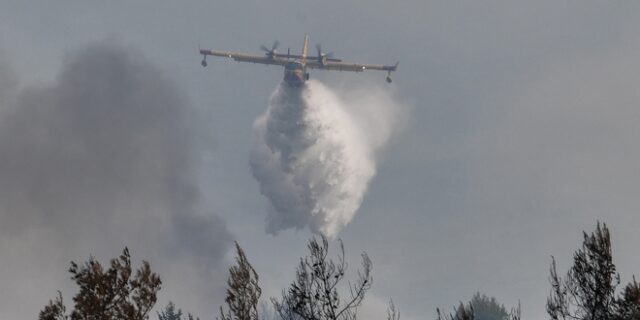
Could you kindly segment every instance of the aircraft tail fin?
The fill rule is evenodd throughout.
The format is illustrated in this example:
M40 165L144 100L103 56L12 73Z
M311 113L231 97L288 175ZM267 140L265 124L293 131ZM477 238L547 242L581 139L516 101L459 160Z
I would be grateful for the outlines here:
M308 34L305 34L304 42L302 50L302 59L305 60L306 60L308 53L308 48L309 38Z

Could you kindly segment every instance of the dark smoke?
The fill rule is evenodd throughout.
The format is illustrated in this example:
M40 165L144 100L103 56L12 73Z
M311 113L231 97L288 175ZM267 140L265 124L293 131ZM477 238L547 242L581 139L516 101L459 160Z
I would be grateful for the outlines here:
M23 259L25 264L47 265L40 252L57 252L75 260L85 259L90 254L108 257L117 255L124 245L131 247L134 257L151 260L162 275L162 270L190 270L209 275L221 267L217 264L228 250L232 237L222 219L200 207L199 199L197 154L193 139L199 126L192 106L184 93L164 74L135 52L111 43L91 44L66 56L60 73L52 84L26 87L16 93L15 79L5 67L0 67L0 230L0 260ZM195 274L164 274L167 283L200 282ZM16 285L13 281L0 279L4 288ZM52 297L56 292L52 290L41 295ZM35 253L12 254L22 250ZM36 306L47 302L36 301Z

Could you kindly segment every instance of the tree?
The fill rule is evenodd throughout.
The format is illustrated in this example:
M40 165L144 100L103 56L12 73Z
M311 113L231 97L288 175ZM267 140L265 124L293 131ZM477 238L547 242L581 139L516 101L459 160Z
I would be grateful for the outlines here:
M181 309L175 310L175 306L172 301L168 303L168 304L162 312L158 312L158 319L161 320L182 320L182 311Z
M50 300L48 305L41 311L39 315L39 319L44 320L65 320L69 318L66 314L66 308L63 302L62 294L58 290L58 296L54 300Z
M471 298L470 304L473 306L474 316L476 320L501 320L508 319L509 314L504 306L498 303L495 297L490 298L482 293L482 295L478 292Z
M344 257L344 246L340 240L340 251L335 262L328 257L329 248L327 239L321 235L321 243L314 237L308 242L309 256L302 258L296 272L296 278L287 291L283 291L281 300L271 298L277 314L284 320L298 319L307 320L355 320L358 308L361 304L367 291L371 288L373 278L371 277L372 263L366 253L362 253L362 270L357 271L358 277L353 283L349 283L349 294L344 301L338 291L338 286L344 278L347 267ZM394 307L390 311L390 315L399 315Z
M258 301L261 295L261 289L258 284L258 275L246 257L242 249L236 241L237 256L236 261L237 265L233 266L229 269L230 276L227 282L228 286L227 293L225 301L229 309L225 315L222 307L220 307L221 320L258 320Z
M446 314L437 309L438 320L519 320L521 316L520 306L513 308L509 313L503 305L499 304L495 297L489 297L478 292L472 298L468 304L460 303L458 307L454 309L453 313Z
M172 301L168 303L168 304L162 312L158 312L158 319L161 320L183 320L182 315L182 311L181 309L175 310L175 306ZM186 320L194 320L194 319L193 315L189 313L187 316ZM196 320L199 320L199 318L196 318Z
M618 319L633 320L640 320L640 284L636 281L634 277L632 282L625 288L618 302Z
M387 311L387 320L400 320L400 312L396 306L392 299L389 300Z
M438 307L437 310L437 316L438 316L437 320L474 320L474 311L473 307L470 302L467 306L464 303L460 302L459 307L455 308L453 313L446 314L442 312Z
M607 225L598 223L595 231L590 234L583 232L583 246L574 253L573 264L564 278L560 277L557 272L556 263L553 257L550 272L551 293L547 301L547 311L551 319L602 320L614 319L619 320L640 320L640 286L635 279L625 287L621 295L616 296L616 290L620 282L620 277L613 262L610 235Z
M573 265L567 273L564 279L558 276L555 260L552 256L552 263L550 271L550 279L552 290L547 302L547 311L553 320L561 319L609 320L615 317L616 302L615 291L620 282L620 278L613 263L609 230L605 223L601 226L598 221L596 230L591 234L583 233L583 246L575 252L573 259Z
M68 316L60 291L56 300L51 301L39 314L39 319L44 320L110 320L114 319L131 320L143 320L148 319L148 315L157 300L157 293L161 287L161 281L158 275L152 272L148 262L143 261L142 266L133 273L129 251L126 247L118 259L111 259L109 269L105 270L100 263L92 257L82 265L72 262L69 271L72 275L71 279L75 281L80 289L73 299L74 303L74 310Z

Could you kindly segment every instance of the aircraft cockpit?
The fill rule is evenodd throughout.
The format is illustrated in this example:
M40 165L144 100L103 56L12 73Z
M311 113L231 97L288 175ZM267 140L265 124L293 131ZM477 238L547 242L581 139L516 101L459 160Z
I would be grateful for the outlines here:
M285 69L290 70L299 70L303 69L303 67L302 63L295 61L293 62L289 62L285 65Z

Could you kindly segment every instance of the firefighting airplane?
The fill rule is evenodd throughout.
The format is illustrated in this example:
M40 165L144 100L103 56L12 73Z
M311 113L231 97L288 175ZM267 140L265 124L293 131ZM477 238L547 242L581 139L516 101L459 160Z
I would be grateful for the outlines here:
M285 54L275 52L280 42L276 41L270 49L264 46L259 47L265 52L265 56L259 55L252 55L240 53L200 49L199 52L203 55L203 59L201 63L203 67L207 66L206 56L214 56L231 58L239 62L247 62L271 65L278 65L284 67L284 80L290 87L301 87L309 77L308 69L316 69L361 72L368 70L376 70L387 71L386 82L391 83L391 72L396 71L398 64L392 65L380 65L368 64L348 63L342 62L342 60L333 58L331 53L323 53L320 44L316 46L317 56L308 56L309 35L305 35L304 42L301 55L290 54L290 50Z

